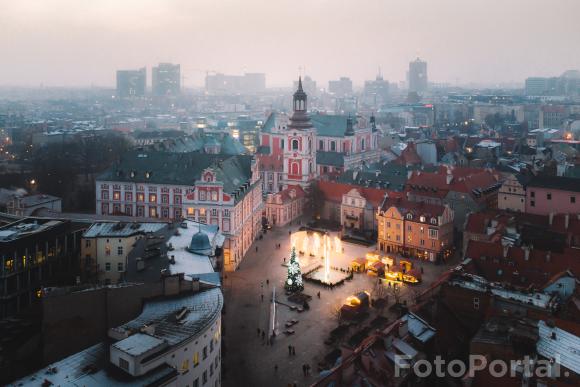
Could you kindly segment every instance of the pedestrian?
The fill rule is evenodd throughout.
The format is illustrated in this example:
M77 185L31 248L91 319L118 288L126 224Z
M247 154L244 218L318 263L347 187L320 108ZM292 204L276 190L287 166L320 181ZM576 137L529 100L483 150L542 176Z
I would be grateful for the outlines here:
M286 259L284 256L283 258L283 263L285 264L286 263Z
M262 340L266 339L265 338L265 331L263 331L261 332Z
M260 332L261 332L260 328L257 328L257 332L258 338L260 336Z
M317 292L317 296L320 300L321 297L320 295L320 291Z
M256 246L255 251L258 252L258 246Z
M424 269L422 265L420 268L421 274L424 274Z
M261 294L261 299L262 303L264 299L264 295L262 294Z
M288 346L289 355L293 354L292 353L292 347L293 346L289 345Z
M274 366L274 371L277 372L278 370L278 366L276 363Z
M304 363L302 366L303 376L306 376L306 366Z
M269 279L266 280L267 285L269 285Z

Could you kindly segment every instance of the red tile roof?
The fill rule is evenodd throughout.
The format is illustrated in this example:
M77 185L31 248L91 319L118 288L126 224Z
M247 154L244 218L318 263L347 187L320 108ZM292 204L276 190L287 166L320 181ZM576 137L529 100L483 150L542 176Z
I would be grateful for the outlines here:
M506 247L507 251L504 252L504 248L500 242L493 242L469 240L465 256L472 259L472 265L468 266L474 274L480 275L490 281L497 282L508 282L514 286L523 287L533 286L537 288L543 288L556 274L569 270L575 277L580 277L580 249L564 248L562 253L544 251L537 249L530 249L527 260L525 251L523 247Z
M407 146L401 153L397 159L392 162L402 165L416 165L421 164L421 160L417 152L415 143L411 142L407 144Z
M389 198L385 200L381 208L382 211L385 211L394 206L403 214L412 213L416 216L420 216L423 215L429 218L435 216L441 216L445 210L445 206L433 204L429 204L422 202L417 202L404 199L400 198Z
M378 208L382 202L386 194L396 197L400 197L401 193L384 189L380 189L340 183L328 181L318 181L318 188L326 200L338 203L342 203L342 196L353 189L355 189L366 199L371 203L374 208Z
M422 196L426 196L445 197L449 191L461 192L473 196L473 189L484 189L492 186L498 183L498 175L487 169L460 167L447 167L441 166L437 172L432 172L414 171L411 176L407 181L406 192L412 192ZM448 174L452 177L449 185L447 182Z

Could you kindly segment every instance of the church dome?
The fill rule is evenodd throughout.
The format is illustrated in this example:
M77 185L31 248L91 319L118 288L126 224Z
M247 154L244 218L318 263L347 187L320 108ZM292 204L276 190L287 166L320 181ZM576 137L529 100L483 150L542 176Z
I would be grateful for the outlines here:
M212 248L210 243L209 238L205 233L200 230L195 234L192 237L188 250L193 253L201 255L210 255L212 252Z

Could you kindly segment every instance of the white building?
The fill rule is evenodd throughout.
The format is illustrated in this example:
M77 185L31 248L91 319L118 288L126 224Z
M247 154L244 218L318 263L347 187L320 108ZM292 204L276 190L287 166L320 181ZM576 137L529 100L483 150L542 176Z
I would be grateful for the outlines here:
M173 296L153 299L145 302L142 312L137 318L123 325L109 329L108 334L113 343L100 343L50 365L13 383L14 386L37 386L41 385L68 386L152 386L199 387L206 386L217 387L221 386L221 313L223 305L223 298L217 273L210 273L192 281L176 282L177 288Z
M96 185L96 214L113 214L174 220L186 218L206 224L218 226L226 237L224 245L224 268L229 271L235 270L261 229L261 219L263 206L262 189L258 167L252 156L239 155L233 156L212 154L190 153L177 154L173 153L153 152L149 153L129 153L119 163L97 178Z

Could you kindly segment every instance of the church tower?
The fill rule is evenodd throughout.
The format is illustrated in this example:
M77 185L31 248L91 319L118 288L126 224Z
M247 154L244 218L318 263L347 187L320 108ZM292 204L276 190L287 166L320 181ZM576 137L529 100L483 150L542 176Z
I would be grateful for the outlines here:
M297 91L293 94L293 113L289 121L285 135L284 160L283 187L286 188L291 185L299 185L306 189L317 176L316 159L316 148L315 146L316 134L307 112L307 96L302 87L301 77L299 79Z

